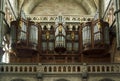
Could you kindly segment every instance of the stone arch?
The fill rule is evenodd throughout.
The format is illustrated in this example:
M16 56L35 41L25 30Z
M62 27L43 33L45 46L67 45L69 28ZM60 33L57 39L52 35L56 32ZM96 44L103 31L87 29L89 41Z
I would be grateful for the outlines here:
M105 78L98 81L116 81L109 78Z

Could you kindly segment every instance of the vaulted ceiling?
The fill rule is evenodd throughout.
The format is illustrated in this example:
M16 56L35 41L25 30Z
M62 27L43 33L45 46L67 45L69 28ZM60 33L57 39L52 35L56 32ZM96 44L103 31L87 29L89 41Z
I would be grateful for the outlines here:
M99 0L19 0L19 4L20 4L19 8L22 8L25 12L27 14L43 15L56 15L60 13L62 14L69 15L94 15L97 9L99 4L98 1Z

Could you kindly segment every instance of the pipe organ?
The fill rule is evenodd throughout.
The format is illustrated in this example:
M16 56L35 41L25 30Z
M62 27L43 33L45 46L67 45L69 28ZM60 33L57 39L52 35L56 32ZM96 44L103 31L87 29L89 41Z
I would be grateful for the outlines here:
M29 20L26 20L22 18L15 21L12 21L11 24L11 32L10 36L11 40L10 49L10 53L16 53L14 54L18 56L16 57L26 57L30 56L28 57L32 56L31 57L35 55L37 55L38 49L38 43L39 45L38 40L39 36L38 33L39 25ZM29 53L28 55L26 54Z
M83 39L83 54L88 55L90 57L97 57L102 56L106 54L106 55L108 54L109 46L109 27L108 23L98 19L99 20L96 20L92 22L88 22L84 25L86 26L83 26L82 33L83 38L82 36Z
M65 22L63 19L63 17L59 16L57 21L53 23L54 22L46 22L36 23L27 19L23 19L21 18L15 21L12 21L11 24L11 40L10 49L13 50L11 53L10 51L11 57L11 62L23 62L27 60L28 64L29 62L33 62L54 63L60 62L60 63L87 62L103 62L103 61L103 59L109 59L104 61L109 62L110 62L110 55L108 51L109 45L109 27L108 23L101 20L100 19L82 23L74 22L69 22L65 23ZM12 54L13 52L14 50L15 55ZM20 59L21 57L21 61ZM87 57L87 61L86 59Z

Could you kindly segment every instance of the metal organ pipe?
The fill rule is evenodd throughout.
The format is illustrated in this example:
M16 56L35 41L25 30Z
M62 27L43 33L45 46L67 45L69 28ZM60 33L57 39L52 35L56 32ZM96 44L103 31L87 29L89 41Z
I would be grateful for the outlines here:
M20 36L18 36L19 40L24 41L27 39L27 21L25 20L20 20L19 23L20 27L19 25L20 29L19 27L20 31Z
M30 33L29 37L30 35L30 40L29 41L34 44L38 44L38 29L36 25L35 24L31 24L30 29Z
M90 44L91 46L91 26L90 22L89 22L85 24L82 30L83 43L83 45L85 48L89 46Z
M102 40L101 35L102 35L101 32L101 22L99 20L95 25L93 29L95 30L93 30L94 34L94 43L98 43Z

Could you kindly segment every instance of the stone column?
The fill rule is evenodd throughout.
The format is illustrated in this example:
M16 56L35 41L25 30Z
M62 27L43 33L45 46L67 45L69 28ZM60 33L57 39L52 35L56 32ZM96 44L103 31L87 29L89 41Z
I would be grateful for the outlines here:
M115 6L115 10L116 10L114 14L115 14L116 22L116 30L117 42L117 49L119 49L120 51L120 0L114 0Z
M82 70L82 81L88 81L88 77L87 64L85 63L83 63Z
M43 81L43 75L40 73L38 73L37 76L38 81Z
M3 23L5 14L3 10L4 8L4 0L0 0L0 63L2 58L2 57L4 53L2 46L3 36L4 35L3 32L4 34L3 29L3 25L4 27Z

